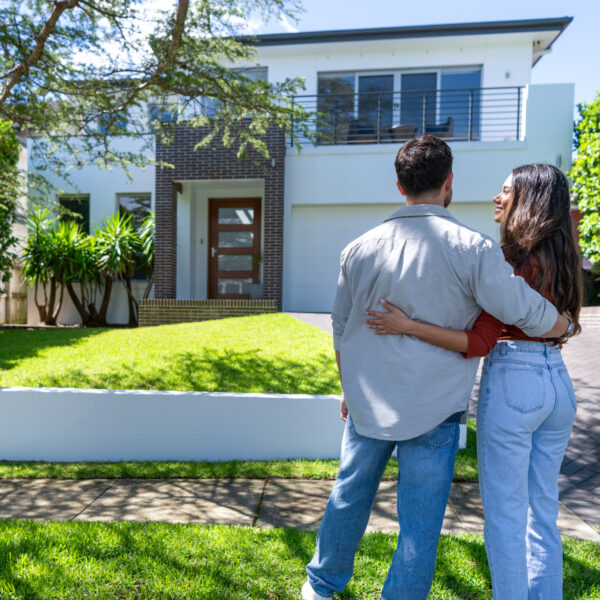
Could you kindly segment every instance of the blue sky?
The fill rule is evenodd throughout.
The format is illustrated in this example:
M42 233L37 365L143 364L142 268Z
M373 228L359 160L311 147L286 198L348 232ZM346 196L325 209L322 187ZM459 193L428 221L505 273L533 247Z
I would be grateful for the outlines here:
M574 20L556 42L551 53L543 57L532 70L532 83L575 83L575 102L591 102L600 88L600 1L596 0L503 0L492 2L481 0L420 0L416 1L368 0L363 2L355 0L302 0L304 11L300 16L298 23L291 24L294 29L305 31L431 24L571 16ZM290 25L273 22L257 25L256 33L282 32L291 29Z

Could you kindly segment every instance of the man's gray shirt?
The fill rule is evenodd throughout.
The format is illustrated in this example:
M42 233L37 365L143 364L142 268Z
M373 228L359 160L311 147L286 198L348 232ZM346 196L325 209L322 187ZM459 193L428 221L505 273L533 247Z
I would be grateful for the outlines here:
M557 316L555 307L532 289L508 264L499 245L488 237L461 224L443 207L436 205L413 205L399 208L383 223L350 243L342 252L340 273L332 317L335 349L341 352L342 382L347 406L357 431L362 435L378 439L402 440L416 437L432 429L452 414L467 408L478 365L479 358L465 359L461 354L442 349L407 335L377 335L365 324L366 310L384 310L378 300L383 298L396 305L414 319L458 330L470 329L482 308L506 324L514 324L530 336L541 336L554 326Z

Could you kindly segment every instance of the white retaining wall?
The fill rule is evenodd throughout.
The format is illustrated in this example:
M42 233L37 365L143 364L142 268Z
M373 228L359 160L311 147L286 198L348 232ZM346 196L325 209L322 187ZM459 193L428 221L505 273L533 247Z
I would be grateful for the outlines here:
M180 461L271 460L294 458L338 458L343 428L339 413L339 396L329 396L188 392L134 391L39 388L2 388L0 392L0 460L57 461L65 462L76 461L176 460Z
M0 460L76 462L81 461L191 461L270 460L300 458L317 459L338 458L344 426L339 416L339 397L332 395L298 395L152 391L134 391L14 387L0 389ZM466 427L461 424L461 448L466 441Z

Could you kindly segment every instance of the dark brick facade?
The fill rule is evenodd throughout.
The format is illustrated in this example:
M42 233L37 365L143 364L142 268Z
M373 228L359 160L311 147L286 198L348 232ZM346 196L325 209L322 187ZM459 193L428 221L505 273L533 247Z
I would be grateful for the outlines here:
M271 157L268 161L254 152L247 158L238 160L234 151L223 148L221 142L217 140L209 147L195 151L194 147L207 131L185 125L176 125L173 143L164 146L157 138L156 145L156 159L175 165L174 169L156 167L155 211L156 215L155 281L155 297L159 299L176 299L176 281L177 215L176 196L177 182L208 179L238 179L259 178L264 180L265 190L263 201L264 226L263 235L263 298L275 301L277 309L281 311L282 287L284 191L285 137L279 128L273 127L267 132L265 140Z
M148 299L139 301L139 327L188 322L193 322L234 317L254 315L277 312L277 305L275 300L233 300L227 299L205 300Z

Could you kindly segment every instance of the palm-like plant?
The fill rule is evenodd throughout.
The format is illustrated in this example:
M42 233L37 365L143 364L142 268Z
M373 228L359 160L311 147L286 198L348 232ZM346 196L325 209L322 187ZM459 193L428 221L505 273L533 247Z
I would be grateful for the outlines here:
M151 211L148 216L144 221L138 232L140 240L140 249L138 263L142 268L146 277L148 282L143 295L143 300L149 297L154 281L154 250L155 228L155 213Z
M94 238L82 232L80 226L73 221L59 223L57 234L58 247L62 256L63 270L63 279L70 297L80 316L84 325L102 325L107 323L99 321L96 307L96 298L101 282L98 265L98 258ZM79 283L78 293L74 283Z
M63 271L63 257L60 251L55 226L56 218L50 218L48 209L42 209L38 207L29 213L27 219L28 238L23 251L23 270L25 278L29 283L34 285L34 299L41 321L48 325L54 325L61 308L64 294ZM40 287L43 293L42 301L39 297Z
M102 228L95 231L96 243L98 254L98 264L104 273L115 273L124 286L128 297L129 319L129 325L134 327L137 323L137 315L138 303L133 293L131 283L135 271L136 261L140 247L140 238L132 225L130 216L122 214L116 214L106 219Z

